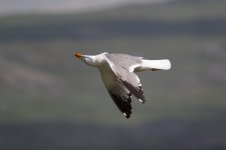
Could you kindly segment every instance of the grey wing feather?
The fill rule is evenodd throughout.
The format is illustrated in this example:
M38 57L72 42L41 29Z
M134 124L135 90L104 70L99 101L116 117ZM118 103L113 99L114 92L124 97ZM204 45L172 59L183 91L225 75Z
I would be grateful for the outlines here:
M146 101L144 95L142 86L138 77L135 73L126 72L128 73L123 77L120 79L122 82L132 94L136 97L143 103L147 102Z
M112 70L118 78L130 92L142 102L144 103L146 101L144 95L143 91L142 86L138 77L135 73L131 72L128 71L129 66L134 65L138 63L141 61L139 57L134 57L129 55L121 54L106 54L106 59L110 66ZM123 61L124 57L126 59Z
M131 108L132 110L131 101L131 93L124 85L116 76L112 70L107 70L109 69L100 71L101 75L101 77L105 86L108 91L109 95L110 95L114 102L122 113L124 114L126 118L129 118L132 113Z
M110 54L108 53L104 55L108 58L108 61L109 59L112 63L113 62L116 64L129 71L130 67L136 65L141 64L142 61L141 60L142 57L138 57L125 54Z

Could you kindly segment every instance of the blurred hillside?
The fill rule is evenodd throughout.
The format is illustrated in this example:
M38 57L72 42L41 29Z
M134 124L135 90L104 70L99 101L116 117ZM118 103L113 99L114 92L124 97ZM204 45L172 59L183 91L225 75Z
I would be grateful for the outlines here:
M63 0L65 1L57 0L38 0L40 1L32 0L19 0L21 1L15 0L10 0L4 1L6 0L0 0L0 16L7 15L17 14L36 13L58 13L56 14L63 13L78 13L91 12L97 10L110 9L131 4L147 4L158 3L162 3L170 0L97 0L99 1L93 0Z
M187 118L214 117L225 111L225 103L224 99L226 74L225 67L225 51L226 1L220 0L216 1L174 2L162 5L136 6L96 13L76 15L34 16L16 16L1 18L0 23L0 42L1 96L1 120L5 121L47 119L78 119L89 120L93 118L103 120L113 117L121 121L120 115L117 111L103 86L96 70L86 66L72 56L73 50L80 50L86 54L94 54L106 51L113 52L128 53L134 55L144 56L151 59L169 58L172 62L172 71L148 72L140 74L147 98L151 101L144 106L134 102L134 118L152 119L166 116Z
M39 137L34 122L56 122L53 129L49 131L48 123L45 130L51 134L60 129L70 128L66 132L73 130L70 125L57 125L57 122L78 123L77 131L81 127L84 131L84 139L88 139L93 142L94 137L90 137L86 127L92 127L93 131L103 132L100 127L112 134L119 129L123 130L125 126L130 128L120 134L131 137L138 136L153 139L156 134L164 129L168 131L175 129L175 134L165 132L159 135L157 146L164 144L173 147L181 141L181 149L209 149L218 147L225 148L225 142L226 108L225 94L226 88L226 0L192 0L190 1L176 1L162 4L148 5L136 5L121 8L90 13L53 15L29 15L0 17L0 119L1 125L0 130L1 134L0 138L4 139L6 130L11 132L12 137L15 133L11 131L25 131L20 123L28 123L29 132L25 136L29 137L35 134L38 138L30 139L36 141ZM104 52L125 53L142 56L149 59L158 59L167 58L172 61L172 70L168 71L149 72L139 73L146 97L148 101L144 106L136 100L133 101L133 113L132 118L128 120L124 118L113 103L102 83L97 70L89 67L73 57L72 52L78 50L85 54L95 54ZM130 143L136 147L143 143L143 148L151 148L147 141L134 143L135 138L129 138ZM98 150L105 134L92 133L101 139L96 138L95 145ZM115 149L128 148L122 146L127 142L125 137ZM172 136L179 142L166 142ZM2 139L3 145L10 147L8 142ZM116 140L121 135L113 135L112 140ZM156 123L158 127L153 130L152 123ZM78 133L77 137L73 137L77 140L83 133ZM141 130L144 132L135 132L133 128ZM150 130L147 135L142 129ZM73 141L66 141L66 145L73 143ZM196 142L203 143L200 148ZM192 139L189 144L184 141ZM192 143L194 147L186 147ZM168 121L172 126L167 126ZM49 141L53 137L47 137ZM154 131L158 132L152 135ZM63 138L57 136L54 138Z

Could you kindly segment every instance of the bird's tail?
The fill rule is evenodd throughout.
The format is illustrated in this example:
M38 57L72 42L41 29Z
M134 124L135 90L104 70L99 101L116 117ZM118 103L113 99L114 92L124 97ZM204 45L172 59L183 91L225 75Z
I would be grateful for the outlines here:
M169 70L171 68L171 64L169 60L168 59L156 60L144 60L146 59L142 60L142 69L147 70Z

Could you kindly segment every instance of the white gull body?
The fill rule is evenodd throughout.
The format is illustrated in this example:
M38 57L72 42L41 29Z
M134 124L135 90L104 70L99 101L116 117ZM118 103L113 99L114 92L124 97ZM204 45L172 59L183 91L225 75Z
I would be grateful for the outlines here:
M129 118L132 113L131 108L132 110L131 103L131 96L134 95L140 102L145 103L145 99L142 86L139 77L134 73L137 72L149 70L155 71L156 70L168 70L171 68L171 64L168 59L156 60L148 60L141 57L133 56L125 54L117 54L109 53L105 52L98 55L83 55L77 52L73 54L79 58L85 63L90 66L98 68L102 79L105 86L114 102L126 118Z

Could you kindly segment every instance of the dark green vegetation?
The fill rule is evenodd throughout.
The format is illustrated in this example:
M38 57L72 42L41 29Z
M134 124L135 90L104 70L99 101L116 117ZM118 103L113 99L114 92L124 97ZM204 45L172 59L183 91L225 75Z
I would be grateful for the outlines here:
M72 149L86 140L95 147L101 147L101 139L106 140L114 149L125 148L130 148L130 146L159 149L165 149L159 145L165 144L174 148L178 145L188 149L198 149L225 148L226 138L225 132L226 120L226 68L226 0L195 0L193 1L179 1L160 5L142 6L132 6L124 8L99 12L76 15L72 14L58 15L33 15L4 17L0 18L0 120L2 124L0 142L8 143L3 139L6 135L10 137L28 139L33 136L42 139L45 135L38 136L38 130L49 132L49 136L40 142L52 142L61 149L60 144L57 140L69 140L69 136L73 142L66 142L65 149ZM172 62L172 70L168 71L149 72L139 73L144 89L148 102L144 105L135 100L133 102L133 116L128 120L123 117L114 105L110 97L107 93L96 70L87 66L72 56L73 50L79 50L86 54L97 54L105 51L126 53L134 55L138 55L153 59L169 58ZM27 136L21 133L17 137L10 129L15 127L15 132L25 132L23 128L28 127L30 131ZM65 126L52 123L42 123L45 122L68 122ZM82 130L85 134L79 132L76 136L67 134ZM22 149L20 143L13 148ZM61 133L67 128L71 128L65 134ZM95 145L95 139L99 139L99 145ZM30 147L35 146L36 143L30 142ZM25 148L30 149L29 145L22 144ZM98 132L92 132L96 127ZM175 134L170 131L175 129ZM39 122L33 124L28 122ZM40 145L40 149L45 148ZM200 147L191 145L200 145Z

